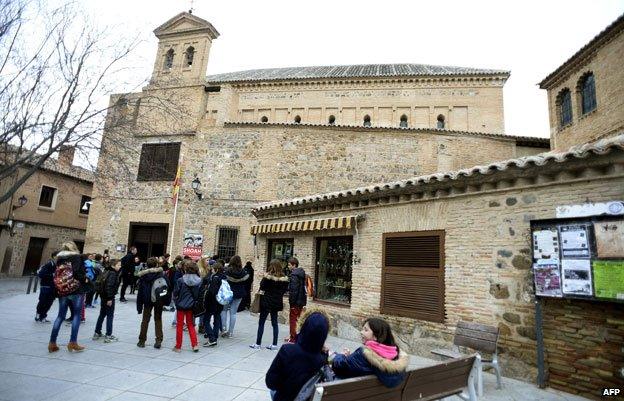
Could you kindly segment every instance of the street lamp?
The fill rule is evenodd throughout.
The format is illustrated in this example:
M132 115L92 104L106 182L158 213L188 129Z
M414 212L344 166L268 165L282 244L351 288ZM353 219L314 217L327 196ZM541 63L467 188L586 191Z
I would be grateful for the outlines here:
M191 186L193 190L197 196L199 200L202 200L203 196L202 192L199 190L201 183L201 182L197 176L196 175L194 179L191 183Z
M15 210L26 205L28 201L28 199L23 195L19 198L18 199L18 205L14 205L12 206L12 210Z
M88 211L90 206L92 203L92 201L86 201L83 205L81 209L83 210L81 211Z

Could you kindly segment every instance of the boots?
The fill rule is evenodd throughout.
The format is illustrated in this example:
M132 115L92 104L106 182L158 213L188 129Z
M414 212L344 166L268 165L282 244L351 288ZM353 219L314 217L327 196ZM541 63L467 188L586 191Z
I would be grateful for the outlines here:
M54 352L59 351L59 348L56 343L49 342L48 349L49 353L53 353Z
M75 351L76 352L80 352L84 350L86 348L84 347L79 345L75 342L69 342L67 346L69 352Z

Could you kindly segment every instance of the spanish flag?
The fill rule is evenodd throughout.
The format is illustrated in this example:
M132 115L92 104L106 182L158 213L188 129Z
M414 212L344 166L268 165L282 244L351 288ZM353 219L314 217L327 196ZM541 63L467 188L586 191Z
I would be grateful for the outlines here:
M181 182L181 163L179 163L175 179L173 183L173 190L172 199L173 205L176 205L178 200L179 190Z

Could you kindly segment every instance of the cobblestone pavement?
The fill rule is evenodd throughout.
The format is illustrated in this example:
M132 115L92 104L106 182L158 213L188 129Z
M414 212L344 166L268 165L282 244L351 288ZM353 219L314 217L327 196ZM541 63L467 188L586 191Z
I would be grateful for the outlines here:
M48 354L47 347L52 324L40 324L33 321L37 294L25 295L26 281L0 281L0 390L0 400L65 400L139 400L143 401L170 400L216 400L221 401L270 400L264 381L264 375L276 353L267 349L253 350L247 346L255 340L258 318L246 312L238 314L234 338L220 340L216 348L201 348L198 353L191 353L188 336L185 332L183 351L179 354L171 351L176 333L170 324L174 314L163 312L165 338L162 350L153 349L153 321L150 326L147 347L142 349L136 346L140 320L136 312L134 296L129 296L127 304L116 303L114 334L119 337L119 342L107 344L90 340L99 309L87 309L87 317L79 332L79 343L88 349L81 353L69 353L64 346L69 338L69 327L62 326L58 342L61 350L53 354ZM485 394L482 400L533 400L576 401L585 399L552 390L540 390L531 384L511 379L504 379L503 390L496 390L494 376L485 373ZM331 349L356 348L358 344L331 336L327 341ZM425 366L436 361L413 356L411 366ZM271 333L270 325L267 321L263 342L267 346ZM48 316L53 321L57 312L57 301ZM280 340L287 332L287 327L280 324ZM22 293L15 295L22 284ZM448 400L460 400L456 396Z

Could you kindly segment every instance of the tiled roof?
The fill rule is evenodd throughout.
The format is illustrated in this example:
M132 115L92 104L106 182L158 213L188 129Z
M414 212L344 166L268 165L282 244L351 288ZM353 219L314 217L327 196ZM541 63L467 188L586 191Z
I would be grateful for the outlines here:
M399 127L377 126L347 125L341 125L337 124L333 125L325 124L297 123L283 123L269 122L265 123L259 122L243 122L227 121L224 126L252 126L256 127L267 126L277 127L286 126L295 128L298 127L324 128L332 130L361 130L400 131L432 132L437 134L446 135L462 135L501 139L515 141L517 145L548 148L550 143L550 138L519 136L481 132L459 131L447 129L429 128L407 128Z
M425 175L403 180L339 191L265 203L260 205L251 212L255 213L304 204L309 204L327 200L350 197L370 193L376 193L403 188L423 186L428 184L458 180L465 178L488 175L507 170L514 167L522 169L556 163L563 163L570 160L583 159L593 155L605 155L614 150L624 150L624 132L617 136L582 145L575 146L566 152L548 152L530 156L502 161L489 164L450 172Z
M423 76L448 76L501 75L508 76L510 71L463 67L443 66L416 64L370 64L364 65L322 66L258 69L226 73L206 76L207 81L211 83L228 82L263 81L312 79L343 78L368 77L400 77Z
M550 74L539 83L540 89L548 89L556 77L558 76L567 69L577 60L589 53L591 49L601 46L609 41L609 39L619 32L624 30L624 14L623 14L608 26L560 66L555 71Z

